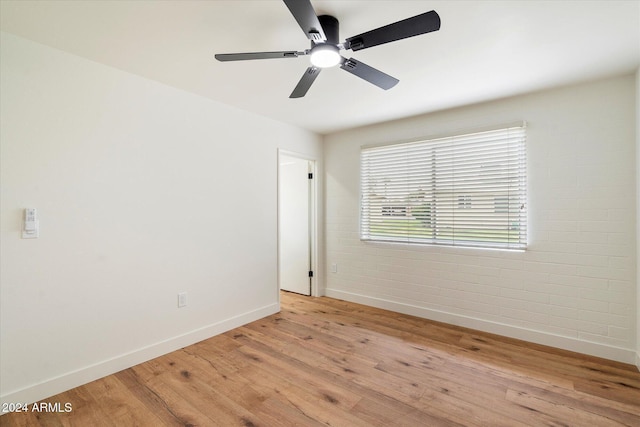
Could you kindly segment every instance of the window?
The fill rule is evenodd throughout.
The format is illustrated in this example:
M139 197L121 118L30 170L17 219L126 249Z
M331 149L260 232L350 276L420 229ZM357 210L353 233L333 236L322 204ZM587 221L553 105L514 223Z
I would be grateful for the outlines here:
M364 147L361 152L361 239L365 240L518 249L526 248L526 167L525 130L524 126L436 139L376 147Z
M459 195L458 198L458 208L462 209L471 208L471 196L469 195Z
M382 209L382 215L385 216L406 216L406 210L407 210L406 206L384 206Z

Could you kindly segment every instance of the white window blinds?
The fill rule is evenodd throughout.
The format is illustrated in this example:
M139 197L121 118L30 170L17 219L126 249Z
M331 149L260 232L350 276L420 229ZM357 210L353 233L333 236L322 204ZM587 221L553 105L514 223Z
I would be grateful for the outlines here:
M368 240L517 249L525 249L527 232L526 195L526 138L524 126L443 138L377 147L363 148L361 152L361 239Z

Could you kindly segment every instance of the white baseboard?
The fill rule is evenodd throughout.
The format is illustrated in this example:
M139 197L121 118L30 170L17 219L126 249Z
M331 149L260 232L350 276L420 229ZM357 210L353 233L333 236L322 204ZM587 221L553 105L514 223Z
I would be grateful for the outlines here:
M328 288L324 290L326 296L410 315L459 326L544 345L630 364L635 364L640 371L640 356L631 350L576 339L518 327L435 310L363 295Z
M278 312L281 307L276 303L203 327L149 346L144 347L129 353L85 367L22 389L0 396L0 405L7 403L25 403L30 404L93 381L179 349L220 334L235 328Z

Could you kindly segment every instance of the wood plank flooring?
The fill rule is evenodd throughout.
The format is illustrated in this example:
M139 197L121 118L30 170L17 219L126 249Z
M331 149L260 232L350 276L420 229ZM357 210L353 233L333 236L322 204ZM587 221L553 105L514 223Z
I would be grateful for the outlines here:
M640 374L634 366L613 362L328 298L314 298L282 293L282 312L50 398L45 403L71 403L73 410L68 413L33 412L4 414L0 418L1 426L409 426L640 426Z

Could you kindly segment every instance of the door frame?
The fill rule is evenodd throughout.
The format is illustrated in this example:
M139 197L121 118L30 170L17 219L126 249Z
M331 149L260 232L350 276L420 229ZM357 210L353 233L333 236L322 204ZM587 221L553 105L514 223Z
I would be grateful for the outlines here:
M313 176L310 187L310 204L309 208L310 232L310 268L314 273L311 279L311 296L319 296L318 281L318 226L317 222L318 218L318 193L317 158L314 156L278 148L277 160L277 281L278 303L280 300L280 241L281 237L280 228L280 202L281 198L280 191L280 182L281 178L280 171L280 163L281 155L283 155L309 161L311 170Z

